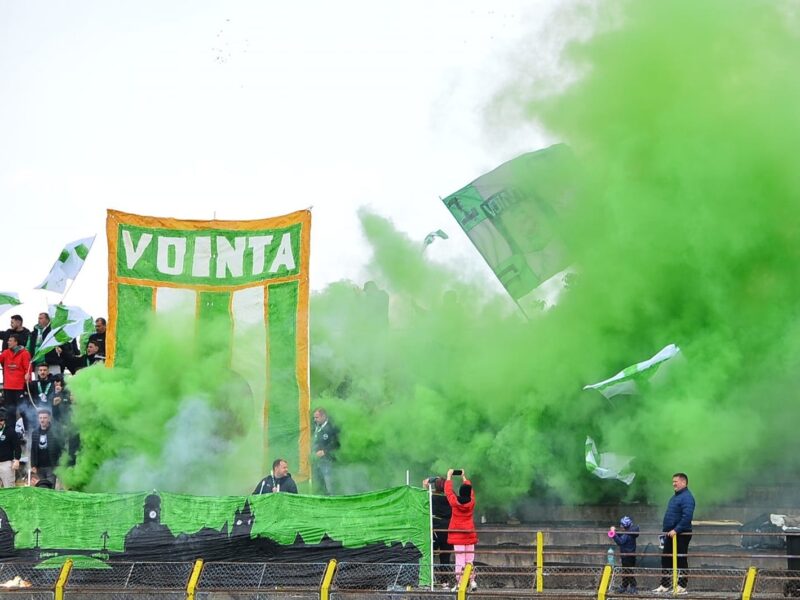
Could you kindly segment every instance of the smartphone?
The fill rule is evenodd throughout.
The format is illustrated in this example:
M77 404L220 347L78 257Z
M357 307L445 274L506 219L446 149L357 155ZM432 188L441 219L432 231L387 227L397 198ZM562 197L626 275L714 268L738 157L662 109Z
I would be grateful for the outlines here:
M456 476L460 476L463 474L463 470L461 469L455 469L454 471L453 469L452 475Z

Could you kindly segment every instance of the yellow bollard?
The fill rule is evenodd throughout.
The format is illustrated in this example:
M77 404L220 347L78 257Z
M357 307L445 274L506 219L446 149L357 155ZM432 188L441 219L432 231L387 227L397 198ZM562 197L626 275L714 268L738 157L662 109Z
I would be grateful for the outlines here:
M320 600L329 600L330 596L330 589L337 564L336 559L331 559L328 564L323 578L320 590Z
M747 573L742 595L742 600L751 600L752 594L757 573L757 569L754 567L750 567Z
M186 594L187 600L194 600L196 589L202 569L204 563L202 559L197 559L194 564L187 586Z
M536 592L542 592L543 590L543 533L539 530L536 535Z
M677 534L671 538L672 542L672 557L673 579L673 595L677 595L678 580L677 553Z
M473 568L473 563L467 563L465 567L460 580L458 583L457 600L466 600L466 592L471 576Z
M609 565L605 565L600 582L598 590L598 600L605 600L608 589L610 584L612 573L612 567Z
M64 589L73 564L73 559L67 559L64 563L61 570L54 589L54 596L55 600L63 600L64 596Z

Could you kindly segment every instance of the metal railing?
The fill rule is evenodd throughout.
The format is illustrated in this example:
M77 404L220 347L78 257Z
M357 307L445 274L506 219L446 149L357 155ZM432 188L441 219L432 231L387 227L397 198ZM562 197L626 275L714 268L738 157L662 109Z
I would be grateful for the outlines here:
M637 595L644 598L684 596L682 588L688 588L687 597L763 600L800 596L800 572L787 569L787 559L800 558L771 551L753 553L740 549L731 550L729 545L692 549L687 554L693 566L679 569L676 543L672 552L637 552L637 566L608 565L608 537L602 545L605 529L551 529L529 530L519 528L498 530L516 537L525 536L531 543L509 547L496 544L475 547L476 561L457 576L453 565L440 563L444 553L437 553L434 564L361 563L357 562L297 563L192 562L170 563L147 562L127 563L112 562L87 568L74 567L70 559L60 568L40 568L34 563L0 563L0 598L110 600L188 599L193 600L286 598L332 600L360 600L394 598L528 598L539 596L613 599L635 586ZM693 532L693 543L705 536L737 536L782 536L786 534L727 532ZM572 540L580 533L581 547L554 543ZM719 563L739 562L747 566L702 564L706 558ZM660 532L639 532L642 541ZM489 528L481 528L481 535L493 531ZM661 593L654 591L662 586L667 590Z

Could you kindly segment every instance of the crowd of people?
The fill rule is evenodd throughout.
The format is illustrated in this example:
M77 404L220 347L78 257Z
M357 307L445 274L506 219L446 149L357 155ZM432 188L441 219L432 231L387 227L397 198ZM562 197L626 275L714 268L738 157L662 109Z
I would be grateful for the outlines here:
M38 315L37 322L32 331L25 327L21 315L12 315L9 329L0 333L2 348L0 355L0 367L3 373L3 387L0 402L0 483L4 487L14 486L19 478L41 487L54 487L58 484L54 470L65 451L69 456L69 464L73 464L79 444L79 436L72 430L71 419L73 400L67 385L66 374L75 374L82 369L105 361L106 319L98 318L95 322L95 331L86 338L85 348L80 348L76 340L59 344L45 352L41 351L51 331L50 315L44 311Z

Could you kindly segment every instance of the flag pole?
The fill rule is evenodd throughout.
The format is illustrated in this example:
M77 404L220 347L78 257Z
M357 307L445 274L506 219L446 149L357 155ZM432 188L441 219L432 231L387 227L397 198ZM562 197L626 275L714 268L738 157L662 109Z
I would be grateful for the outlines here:
M75 281L75 279L71 279L70 282L67 287L59 302L59 304L63 304L66 297L71 288Z

